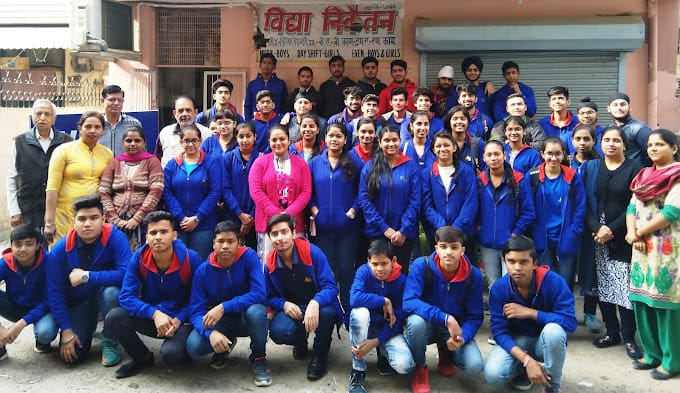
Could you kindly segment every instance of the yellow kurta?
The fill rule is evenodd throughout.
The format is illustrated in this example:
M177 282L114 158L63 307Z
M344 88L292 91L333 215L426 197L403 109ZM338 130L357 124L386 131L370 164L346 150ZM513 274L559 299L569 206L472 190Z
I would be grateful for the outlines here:
M46 191L56 191L58 196L55 215L56 232L54 238L55 242L65 235L73 227L74 215L72 204L75 199L82 196L98 193L100 177L104 170L109 160L113 158L112 151L102 145L98 144L92 150L79 139L59 146L54 151L50 161Z

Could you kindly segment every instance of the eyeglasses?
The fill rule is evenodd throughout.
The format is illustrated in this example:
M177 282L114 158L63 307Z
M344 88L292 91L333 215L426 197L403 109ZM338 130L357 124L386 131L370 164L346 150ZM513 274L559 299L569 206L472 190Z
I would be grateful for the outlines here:
M235 122L231 120L226 120L222 121L216 121L216 125L219 126L223 125L226 126L230 126L235 124Z
M561 152L544 152L545 155L549 157L558 158L563 156L563 152L559 151Z
M259 103L257 104L264 105L268 105L273 103L273 101L271 100L262 100L257 102Z
M199 144L201 140L197 138L193 139L183 139L182 142L183 144L188 145L197 145Z
M117 103L115 102L122 103L124 102L124 98L108 97L104 99L111 103Z
M590 111L580 111L579 110L578 115L585 116L591 116L595 114L596 114L596 112L592 110L588 110Z

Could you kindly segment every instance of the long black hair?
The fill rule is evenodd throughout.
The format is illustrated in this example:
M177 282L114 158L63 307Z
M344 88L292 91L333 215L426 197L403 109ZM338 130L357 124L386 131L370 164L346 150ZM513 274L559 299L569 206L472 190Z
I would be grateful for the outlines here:
M375 120L370 118L363 117L358 120L354 131L357 135L357 140L359 139L358 134L359 129L364 125L368 124L372 125L375 131L375 135L373 141L371 155L373 156L379 150L378 135L378 127ZM357 144L361 144L358 141Z
M357 176L357 172L356 167L353 160L348 156L346 149L346 144L343 144L342 150L340 158L338 163L345 177L350 181L354 181ZM338 129L347 139L347 129L345 125L339 122L335 122L327 125L325 134L327 135L331 129Z
M372 160L372 164L368 173L367 180L367 189L369 197L372 199L376 197L379 191L382 178L385 175L389 184L392 184L392 171L381 148L376 150ZM377 138L380 139L387 133L396 133L399 137L400 131L396 126L389 125L382 128Z
M508 188L514 191L518 185L515 180L514 174L514 170L508 162L504 160L503 163L505 183ZM484 152L486 152L487 148L492 145L496 145L505 153L504 144L498 140L488 140L484 148Z
M319 155L321 151L321 139L320 135L321 135L320 121L318 116L311 112L302 116L301 122L306 119L311 119L316 125L318 131L316 135L312 150L312 157Z

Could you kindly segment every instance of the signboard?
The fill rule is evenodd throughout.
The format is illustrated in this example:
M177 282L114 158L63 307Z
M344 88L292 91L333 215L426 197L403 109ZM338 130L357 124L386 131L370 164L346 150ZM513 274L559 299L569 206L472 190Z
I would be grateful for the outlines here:
M402 10L403 2L385 2L356 5L295 5L264 7L259 8L259 23L264 23L262 31L268 41L265 48L261 49L261 53L272 52L279 61L295 61L326 60L335 55L340 55L348 61L358 61L367 56L372 56L378 59L393 59L402 57Z
M149 110L151 111L131 112L124 112L126 115L130 115L136 118L142 123L146 136L147 151L154 154L155 144L159 133L158 116L158 110ZM77 124L82 114L58 114L53 129L64 131L75 139L79 137L77 128ZM32 128L33 124L29 115L29 127Z

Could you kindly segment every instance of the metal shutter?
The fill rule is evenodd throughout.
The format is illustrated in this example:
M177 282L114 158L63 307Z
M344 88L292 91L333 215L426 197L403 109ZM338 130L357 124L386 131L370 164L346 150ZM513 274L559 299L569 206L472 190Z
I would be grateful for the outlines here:
M463 53L459 52L439 53L424 53L426 76L426 86L436 86L437 73L443 65L452 65L455 71L455 83L465 80L461 70L461 63L464 58L471 55L479 55L484 63L481 79L491 81L497 89L506 84L502 78L501 65L509 59L519 64L521 75L520 81L534 88L538 108L536 120L550 113L546 92L553 86L560 85L568 87L572 103L570 109L574 110L578 101L584 96L589 96L599 107L600 123L608 123L609 119L606 111L606 107L609 96L618 90L619 80L619 52L532 52L528 51L500 52Z

